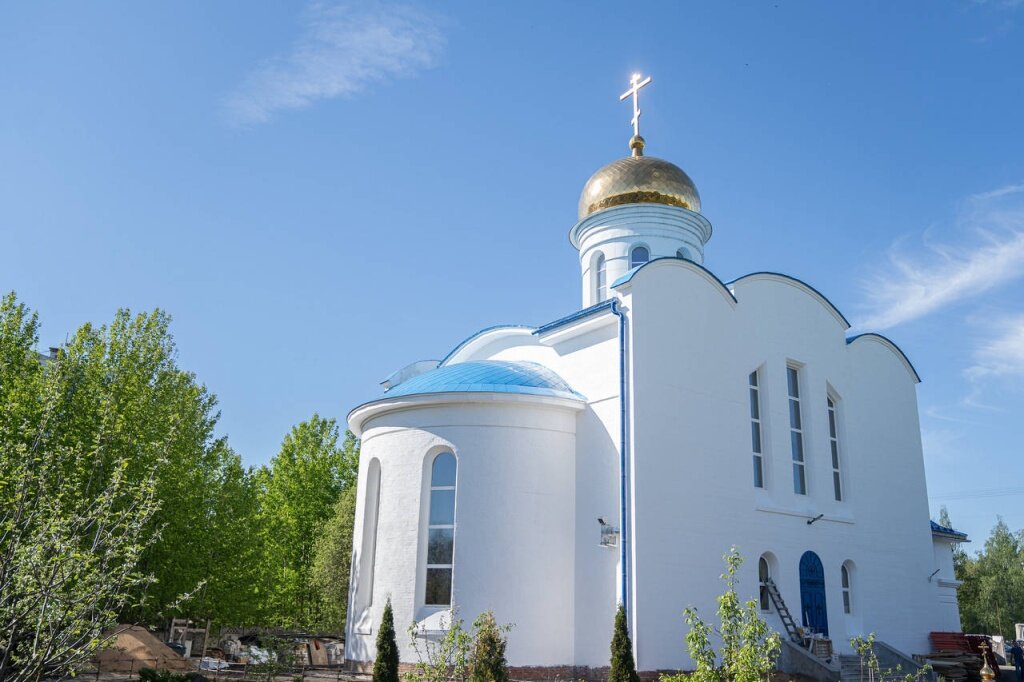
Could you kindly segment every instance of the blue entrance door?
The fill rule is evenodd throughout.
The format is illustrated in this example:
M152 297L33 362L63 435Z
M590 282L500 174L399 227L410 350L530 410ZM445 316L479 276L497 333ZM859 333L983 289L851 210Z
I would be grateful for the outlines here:
M802 621L805 628L817 633L828 635L828 627L825 588L824 573L823 567L820 559L816 553L809 551L802 555L799 566L802 615Z

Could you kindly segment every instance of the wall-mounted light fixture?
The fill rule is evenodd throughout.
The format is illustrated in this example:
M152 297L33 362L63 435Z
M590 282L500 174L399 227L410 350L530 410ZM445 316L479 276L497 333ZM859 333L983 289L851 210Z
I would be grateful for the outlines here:
M619 543L619 537L620 533L618 528L607 523L602 516L597 519L600 526L600 546L605 547L617 547Z
M810 518L806 521L807 525L811 525L824 517L824 513L817 515L816 517Z

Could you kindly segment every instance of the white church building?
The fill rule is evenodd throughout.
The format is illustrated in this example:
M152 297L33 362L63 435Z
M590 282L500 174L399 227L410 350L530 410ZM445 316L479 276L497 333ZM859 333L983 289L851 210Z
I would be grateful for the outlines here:
M690 669L682 610L692 605L713 622L725 554L734 545L745 559L740 575L741 596L757 600L768 623L789 638L779 604L805 632L829 638L838 652L849 652L849 637L875 632L879 640L907 654L928 652L928 632L960 630L951 548L966 536L930 522L913 365L896 345L879 334L848 335L849 321L822 293L797 278L761 271L725 283L702 265L712 230L692 179L673 163L645 155L635 95L646 82L633 78L633 153L598 170L585 184L569 239L579 252L582 309L545 325L487 327L458 344L441 360L415 362L386 379L382 396L351 411L349 426L362 441L345 657L359 667L373 660L378 623L390 596L403 663L417 660L406 630L411 622L435 636L455 605L466 622L491 609L500 623L513 623L507 653L510 666L539 670L607 667L615 607L625 604L638 670Z

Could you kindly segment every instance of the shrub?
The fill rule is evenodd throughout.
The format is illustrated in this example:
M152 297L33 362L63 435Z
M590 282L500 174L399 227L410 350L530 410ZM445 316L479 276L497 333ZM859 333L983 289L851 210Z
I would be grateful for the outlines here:
M473 624L473 642L470 657L470 682L508 682L509 676L505 654L507 643L506 633L511 630L512 625L499 625L490 610L479 615Z
M442 618L438 628L445 633L437 640L430 633L424 632L414 620L408 630L413 648L419 660L415 663L413 669L403 675L407 682L466 682L468 675L469 653L473 638L465 631L462 619L457 617L457 610L453 605L450 618Z
M385 605L376 641L376 656L373 667L372 676L373 682L399 682L399 654L396 641L391 601L389 596Z
M640 682L636 671L631 642L627 625L626 613L623 605L619 604L615 617L613 637L611 644L611 662L608 682Z
M139 678L141 682L189 682L189 676L185 674L177 674L164 670L157 670L152 668L144 667L139 670Z

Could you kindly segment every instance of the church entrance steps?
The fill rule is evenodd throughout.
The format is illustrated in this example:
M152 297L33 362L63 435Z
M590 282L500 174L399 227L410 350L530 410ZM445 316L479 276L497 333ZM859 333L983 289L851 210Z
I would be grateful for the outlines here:
M867 670L862 670L861 661L860 657L855 655L839 655L840 673L840 682L867 682Z
M920 664L896 649L883 642L875 641L874 650L881 671L896 670L897 666L901 669L897 677L901 679L906 675L913 675L921 668ZM862 666L861 658L856 655L839 655L838 659L840 671L840 682L869 682L870 674L866 666ZM936 680L934 670L927 679ZM873 676L877 679L878 675Z

